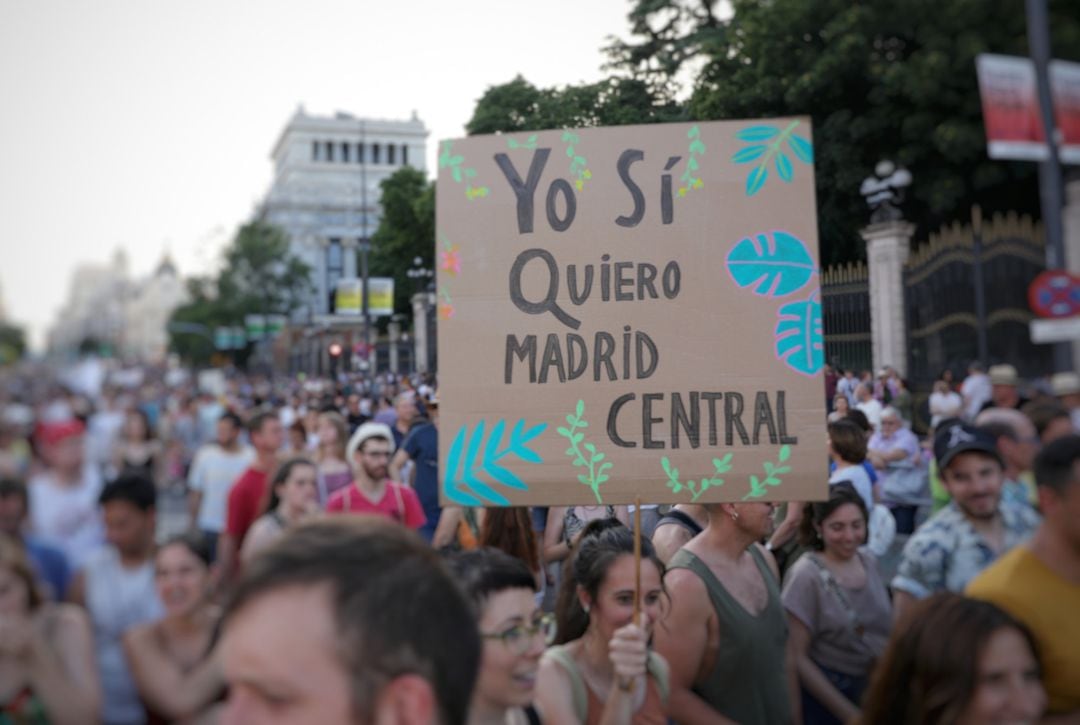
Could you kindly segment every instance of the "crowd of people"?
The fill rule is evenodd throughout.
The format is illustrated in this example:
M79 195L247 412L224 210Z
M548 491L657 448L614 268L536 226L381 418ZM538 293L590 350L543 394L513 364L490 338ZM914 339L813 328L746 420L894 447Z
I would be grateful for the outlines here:
M5 379L0 420L0 723L606 723L1080 723L1080 375L1062 372L1041 385L1027 385L1012 366L972 367L962 382L943 375L922 412L892 368L873 376L840 369L827 377L829 495L821 501L628 507L616 505L473 509L439 508L438 392L434 378L267 379L236 374L202 381L150 368L79 387L36 368Z

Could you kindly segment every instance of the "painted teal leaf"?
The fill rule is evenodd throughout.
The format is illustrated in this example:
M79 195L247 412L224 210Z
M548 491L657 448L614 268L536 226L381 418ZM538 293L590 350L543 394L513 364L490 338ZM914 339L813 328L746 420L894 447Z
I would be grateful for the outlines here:
M736 138L743 141L753 142L769 140L775 137L779 132L777 127L762 125L753 126L743 129L736 133Z
M737 164L742 164L751 162L762 156L766 151L768 147L764 144L758 144L745 147L732 157L732 161Z
M577 403L575 409L575 413L579 419L584 413L584 400L579 399Z
M783 462L787 460L790 456L790 445L783 445L779 451L778 460L779 462Z
M782 152L777 154L775 163L778 174L783 181L790 182L793 177L793 169L790 160L786 154Z
M758 166L750 172L747 179L746 188L746 192L748 196L753 196L763 187L767 179L768 171L765 166Z
M561 136L561 140L564 142L569 141L572 136L572 134L568 131L564 131Z
M572 159L574 157L575 153L575 152L572 146L569 146L566 150L567 157Z
M517 141L511 138L512 139L508 139L508 148L511 149L515 149L519 148L519 145Z
M502 439L506 421L499 420L493 428L486 445L482 462L482 468L492 479L508 487L520 490L527 490L527 485L517 476L509 470L498 464L498 460L505 456L505 452L500 455L497 451L497 446Z
M739 287L748 288L755 294L768 297L781 297L797 291L807 284L816 269L806 245L796 237L784 231L775 231L770 234L763 233L741 239L728 255L726 261L728 272Z
M700 134L699 127L696 125L689 129L687 134L688 138L698 138Z
M779 309L779 319L775 333L776 356L795 371L807 375L816 375L821 369L824 363L824 343L821 310L818 291L814 291L809 298L789 303Z
M536 135L535 133L530 135L527 139L527 143L532 144L536 142L538 138L537 133Z
M611 462L606 462L602 464L598 470L601 472L608 470L613 467L613 463Z
M598 474L596 477L596 481L597 485L601 484L607 481L610 477L605 474Z
M798 135L792 134L788 139L788 144L797 157L803 162L809 164L813 163L813 147L810 141Z
M587 475L583 474L578 474L578 479L582 484L589 485L592 483Z
M566 449L565 454L568 456L574 455L574 451L575 452L573 447L568 447L570 448Z
M464 157L461 155L455 155L449 158L448 163L452 166L460 165L464 161Z
M460 183L462 180L462 175L461 170L459 166L452 166L451 170L454 181Z
M577 423L577 418L571 414L567 414L565 420L566 418L567 423L574 427Z
M692 142L689 146L689 152L693 154L703 155L706 150L704 143L699 139Z
M698 170L699 166L697 160L692 157L688 160L687 166L688 170Z
M462 506L472 506L483 505L480 500L461 491L455 482L467 433L467 427L463 426L456 437L448 454L447 467L443 480L443 488L448 499Z
M596 452L596 447L594 444L587 442L584 447L591 454Z
M580 443L584 437L584 433L574 433L571 439L575 443Z
M557 433L562 436L569 438L571 434L569 429L561 426L557 428Z
M597 453L592 456L591 460L594 464L602 461L606 458L606 454L602 453Z

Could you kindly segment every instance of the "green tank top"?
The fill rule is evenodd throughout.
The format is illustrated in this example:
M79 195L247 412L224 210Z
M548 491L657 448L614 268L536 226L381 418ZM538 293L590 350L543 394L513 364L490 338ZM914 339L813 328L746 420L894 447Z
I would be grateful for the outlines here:
M785 665L787 623L776 580L757 547L752 545L749 551L767 587L768 599L765 607L756 618L731 596L705 563L686 549L680 549L672 558L668 569L683 568L693 572L704 582L719 622L720 645L713 668L704 681L694 683L693 691L721 714L743 725L782 725L791 721L787 675Z

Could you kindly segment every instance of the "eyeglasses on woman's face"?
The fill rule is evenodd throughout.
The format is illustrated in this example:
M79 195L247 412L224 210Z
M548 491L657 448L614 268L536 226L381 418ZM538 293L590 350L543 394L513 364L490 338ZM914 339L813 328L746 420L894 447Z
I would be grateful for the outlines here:
M542 635L545 646L553 642L556 631L556 624L554 615L547 613L536 617L528 624L519 624L496 633L481 632L481 637L485 639L494 639L501 640L505 646L518 654L523 654L528 651L537 635Z

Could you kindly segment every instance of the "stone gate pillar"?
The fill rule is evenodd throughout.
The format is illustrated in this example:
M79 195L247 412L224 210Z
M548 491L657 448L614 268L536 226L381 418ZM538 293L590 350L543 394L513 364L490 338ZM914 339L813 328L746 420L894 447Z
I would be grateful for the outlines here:
M915 230L915 225L904 221L887 221L872 224L862 230L861 235L867 245L873 367L875 371L887 365L894 367L902 377L907 375L907 336L903 274L904 266L909 257L911 239Z
M428 316L430 312L428 303L429 297L428 293L422 292L413 295L411 299L413 314L414 366L417 373L427 373L428 357Z

